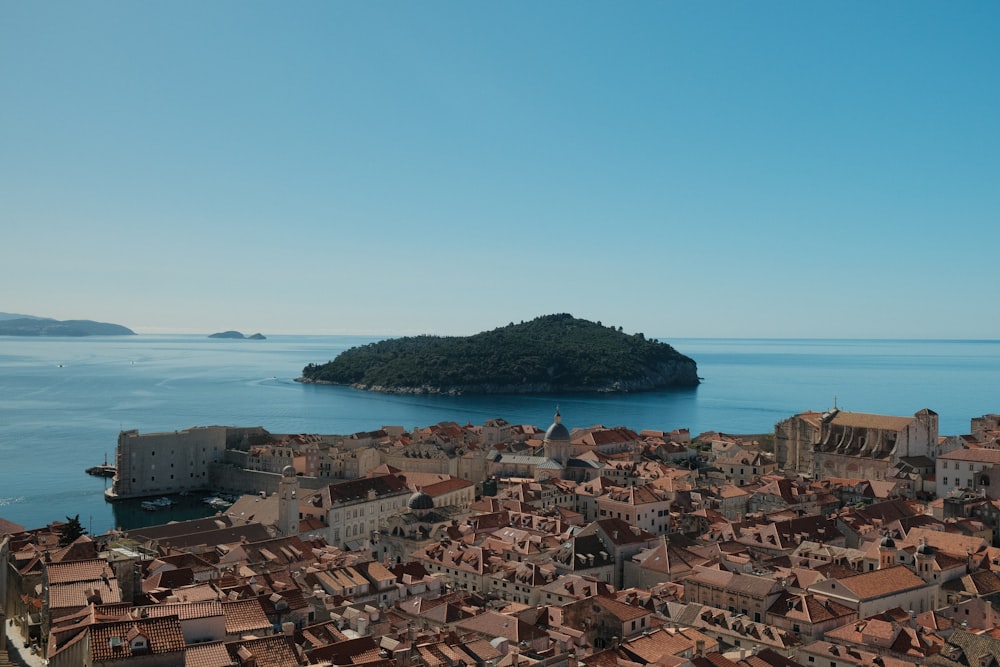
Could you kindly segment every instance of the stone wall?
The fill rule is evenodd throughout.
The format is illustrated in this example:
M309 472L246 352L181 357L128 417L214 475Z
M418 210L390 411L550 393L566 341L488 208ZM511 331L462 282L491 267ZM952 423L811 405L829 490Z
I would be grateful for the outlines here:
M278 491L281 474L275 473L248 470L231 465L222 463L211 465L209 469L210 490L232 494L246 494L255 495L263 491L269 496ZM331 483L331 480L304 476L298 478L302 495L321 488Z

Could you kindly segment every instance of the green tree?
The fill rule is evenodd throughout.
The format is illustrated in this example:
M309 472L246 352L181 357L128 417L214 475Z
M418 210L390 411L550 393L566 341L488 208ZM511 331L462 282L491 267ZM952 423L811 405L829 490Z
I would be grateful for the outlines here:
M88 532L84 529L77 514L73 518L66 516L66 522L61 529L59 542L60 546L67 546Z

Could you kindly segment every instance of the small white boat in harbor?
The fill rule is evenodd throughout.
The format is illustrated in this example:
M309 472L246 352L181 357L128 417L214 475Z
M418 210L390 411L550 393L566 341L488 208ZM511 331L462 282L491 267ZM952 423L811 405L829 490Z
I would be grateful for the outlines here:
M140 506L143 510L150 511L156 511L168 508L173 505L173 501L166 497L162 497L154 500L142 501Z
M207 497L203 499L203 502L208 505L217 510L224 510L232 506L233 502L221 496L216 496L212 497Z

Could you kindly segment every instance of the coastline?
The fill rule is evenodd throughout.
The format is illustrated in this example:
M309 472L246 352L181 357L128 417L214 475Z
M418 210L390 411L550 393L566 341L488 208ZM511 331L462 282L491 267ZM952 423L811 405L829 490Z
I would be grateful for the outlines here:
M110 452L121 429L152 433L220 423L260 425L279 433L359 433L394 424L410 429L450 421L480 423L499 417L513 424L547 425L556 406L573 426L603 425L665 430L688 427L692 432L763 433L772 431L776 423L802 410L826 410L837 400L843 410L907 416L925 407L940 413L941 434L955 435L969 432L969 418L997 411L996 388L1000 370L999 342L717 339L672 341L675 346L698 361L699 374L706 379L697 388L626 394L474 395L469 396L384 394L293 381L306 365L372 339L348 336L296 337L270 336L266 345L208 339L202 335L174 334L74 339L5 338L5 356L0 361L0 393L12 398L7 418L0 425L0 448L32 455L13 456L0 498L0 517L33 528L76 513L93 534L119 527L139 525L156 517L128 501L108 504L103 495L109 481L83 472Z

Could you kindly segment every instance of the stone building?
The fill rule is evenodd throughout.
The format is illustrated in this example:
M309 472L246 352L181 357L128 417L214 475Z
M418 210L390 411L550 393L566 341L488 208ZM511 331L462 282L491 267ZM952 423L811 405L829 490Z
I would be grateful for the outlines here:
M896 607L921 613L934 608L938 596L939 584L926 582L904 565L891 565L891 555L879 569L850 576L819 581L807 587L807 591L820 595L852 609L858 613L859 618L866 618Z
M270 440L270 435L262 428L239 428L219 426L194 427L180 431L140 434L138 430L120 431L116 454L117 473L111 487L104 493L109 500L146 497L209 489L210 485L210 466L221 461L228 449L249 449L256 442Z
M835 408L823 414L807 410L775 425L775 450L777 462L782 470L820 478L841 477L863 477L873 479L885 479L903 458L923 456L935 458L937 453L938 431L938 414L928 409L923 409L910 418L843 411Z
M685 602L701 604L745 615L755 622L762 622L765 615L784 590L780 582L770 578L733 571L702 569L684 579Z
M319 531L330 544L342 547L369 545L371 540L386 526L389 517L400 512L404 508L412 492L398 476L389 474L352 480L331 484L302 499L299 508L303 518L318 519L325 528Z
M991 498L1000 497L1000 449L988 448L973 448L956 450L939 456L936 461L936 492L939 499L948 496L956 489L982 493Z

